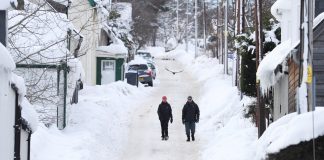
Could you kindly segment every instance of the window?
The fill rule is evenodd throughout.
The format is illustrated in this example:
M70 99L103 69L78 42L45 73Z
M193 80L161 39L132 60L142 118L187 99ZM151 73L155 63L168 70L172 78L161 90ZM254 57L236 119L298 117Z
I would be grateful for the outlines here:
M104 71L113 70L115 69L115 66L113 61L104 61L103 63L103 67L102 67Z

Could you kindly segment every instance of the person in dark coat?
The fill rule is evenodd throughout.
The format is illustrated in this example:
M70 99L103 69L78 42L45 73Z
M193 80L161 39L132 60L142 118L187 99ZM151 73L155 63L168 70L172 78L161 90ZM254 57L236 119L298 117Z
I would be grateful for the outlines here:
M168 126L169 120L172 124L173 120L172 111L170 104L167 102L167 98L168 97L164 96L162 97L162 101L158 108L158 111L157 111L161 125L162 140L168 140L169 136L168 135Z
M184 125L185 123L185 127L187 138L188 143L190 140L190 133L191 131L191 135L192 141L195 141L195 135L194 137L195 131L195 123L198 123L199 121L200 112L199 109L198 105L194 102L191 96L190 95L187 99L187 101L183 108L182 113L182 121Z

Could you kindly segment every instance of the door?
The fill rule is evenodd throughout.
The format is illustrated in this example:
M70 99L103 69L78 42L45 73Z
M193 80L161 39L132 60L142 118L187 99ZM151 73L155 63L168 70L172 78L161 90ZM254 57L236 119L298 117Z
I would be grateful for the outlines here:
M102 60L101 63L101 84L108 84L115 81L115 80L116 67L115 60Z

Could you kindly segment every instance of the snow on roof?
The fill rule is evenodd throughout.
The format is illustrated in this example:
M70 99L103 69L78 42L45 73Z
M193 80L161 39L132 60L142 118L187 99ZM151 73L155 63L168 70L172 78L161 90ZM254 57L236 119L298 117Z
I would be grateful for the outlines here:
M137 50L137 52L147 53L151 53L147 50Z
M68 5L69 0L54 0L53 1L66 6ZM73 0L70 0L71 1Z
M278 0L272 5L271 9L271 13L276 19L280 21L281 20L282 12L282 11L286 10L290 10L291 8L291 0Z
M270 125L258 141L257 158L255 159L263 159L266 153L275 153L280 151L280 149L283 149L291 145L297 144L303 141L308 141L313 138L312 117L312 112L308 112L303 114L292 113L284 116ZM314 112L314 132L315 130L314 136L315 138L324 135L324 116L322 116L324 113L324 108L318 106Z
M11 56L9 52L6 48L6 47L1 44L3 43L0 43L0 68L3 68L9 70L14 70L16 66L15 67L15 63Z
M107 55L112 56L117 56L119 55L126 56L128 52L127 48L122 44L114 44L114 43L107 46L101 46L97 47L96 51L99 51L99 54Z
M324 12L320 14L313 20L313 28L317 27L320 23L321 22L324 20Z
M14 3L16 6L17 2L16 0L1 0L2 2L0 4L0 10L6 10L10 8L11 8L11 3Z
M274 72L274 71L279 64L281 64L290 53L292 49L294 49L299 43L292 44L291 40L286 40L288 41L285 41L280 44L269 53L265 56L265 57L261 62L258 68L257 73L257 77L260 81L260 84L261 88L266 89L272 86L277 82L277 78Z

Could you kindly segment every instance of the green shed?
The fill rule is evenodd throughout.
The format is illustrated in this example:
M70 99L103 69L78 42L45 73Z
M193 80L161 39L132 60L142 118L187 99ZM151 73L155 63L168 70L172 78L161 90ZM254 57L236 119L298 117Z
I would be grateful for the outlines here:
M123 80L124 80L124 64L126 60L128 51L124 45L120 45L112 44L108 46L99 46L96 51L96 83L97 85L108 84L116 81Z

